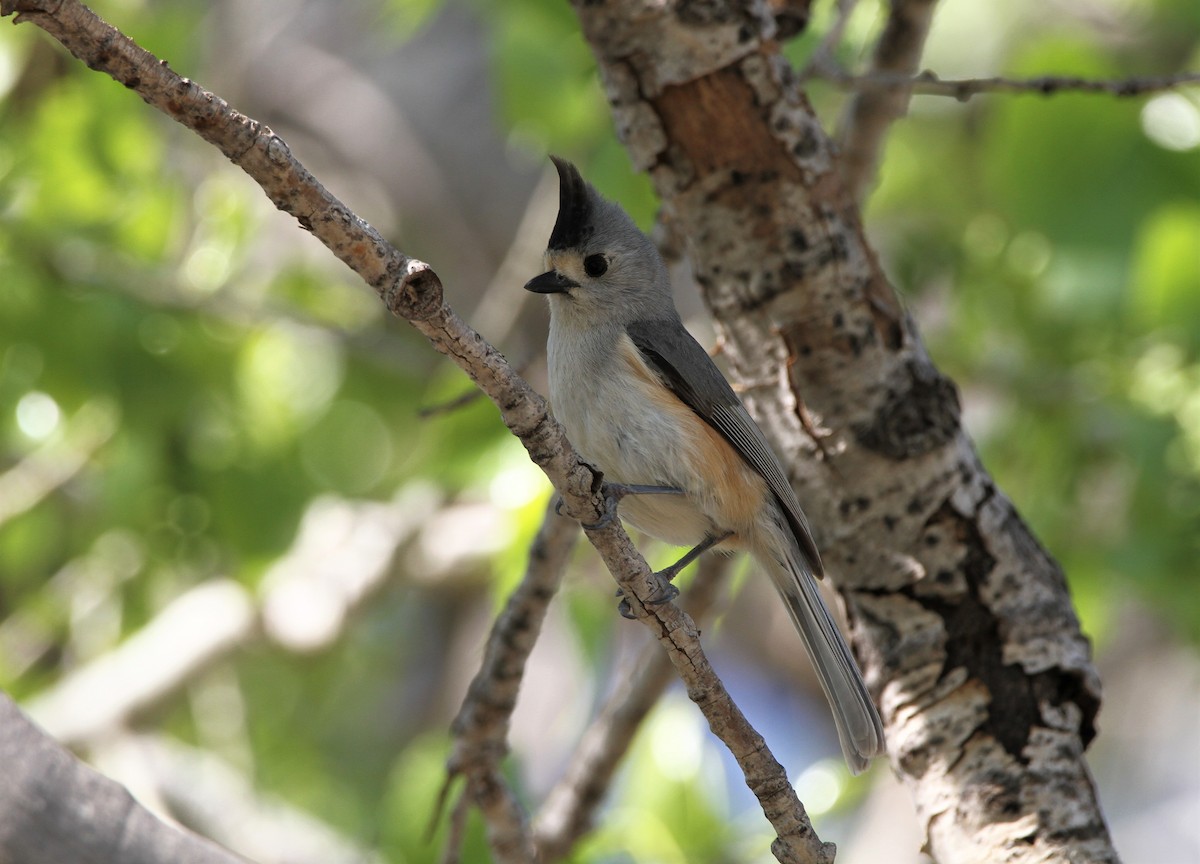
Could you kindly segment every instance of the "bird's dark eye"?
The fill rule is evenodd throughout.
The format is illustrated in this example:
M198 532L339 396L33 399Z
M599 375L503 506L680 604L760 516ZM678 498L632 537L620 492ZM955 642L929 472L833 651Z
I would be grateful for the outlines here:
M608 265L607 259L602 254L594 254L586 257L583 262L585 272L589 277L594 278L601 276L607 271Z

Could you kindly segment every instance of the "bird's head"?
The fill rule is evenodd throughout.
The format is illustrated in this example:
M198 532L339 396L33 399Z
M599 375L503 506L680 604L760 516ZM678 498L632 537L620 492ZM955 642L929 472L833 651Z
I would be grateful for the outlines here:
M666 268L653 242L638 228L629 215L618 205L603 198L592 186L584 181L573 163L551 156L560 178L559 212L543 259L548 271L527 282L525 289L550 296L552 314L588 327L603 323L620 323L669 315L674 311Z

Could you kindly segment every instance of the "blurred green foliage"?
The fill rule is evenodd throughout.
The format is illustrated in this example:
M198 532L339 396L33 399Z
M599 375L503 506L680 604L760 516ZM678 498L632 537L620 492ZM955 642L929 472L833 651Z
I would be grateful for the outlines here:
M0 527L0 686L23 698L56 682L65 670L109 650L189 587L221 574L253 587L293 540L302 512L320 494L389 499L403 485L431 483L443 498L500 501L531 484L523 454L482 399L449 415L420 419L418 407L448 401L470 387L328 256L263 252L279 215L235 168L115 83L67 58L32 26L0 29L0 473L42 453L58 463L81 453L84 467ZM1200 247L1200 96L1195 89L1139 100L1074 95L980 97L964 106L922 96L893 132L867 218L869 230L923 327L936 361L959 383L984 461L1066 570L1088 630L1102 640L1111 611L1134 594L1151 603L1188 639L1200 633ZM425 726L431 691L405 688L428 663L457 598L417 584L391 588L330 652L304 658L257 646L224 670L237 685L255 782L400 862L436 861L439 845L423 836L442 777L446 738ZM519 149L563 151L648 226L655 210L648 182L633 174L614 135L592 62L567 4L528 0L476 1L509 144ZM1137 38L1115 39L1024 2L998 11L940 8L926 63L943 74L1127 76L1200 65L1200 13L1192 2L1167 0L1114 6ZM728 827L729 791L721 779L699 785L654 754L655 735L686 743L689 728L669 702L651 720L605 825L577 851L574 861L743 861L764 853ZM121 3L100 10L179 70L203 80L198 5ZM485 569L498 599L519 573L543 504L535 494L507 502L508 540ZM568 589L565 601L589 662L603 669L612 612ZM443 7L439 0L390 0L379 19L398 42L422 35ZM840 55L851 64L864 54L881 21L881 4L860 3ZM163 726L186 739L214 745L193 704L164 708ZM811 32L786 49L800 65L829 24L823 5ZM846 97L817 83L812 97L832 128ZM463 860L485 860L481 828L472 821ZM955 35L987 32L982 47ZM692 759L712 773L715 755Z

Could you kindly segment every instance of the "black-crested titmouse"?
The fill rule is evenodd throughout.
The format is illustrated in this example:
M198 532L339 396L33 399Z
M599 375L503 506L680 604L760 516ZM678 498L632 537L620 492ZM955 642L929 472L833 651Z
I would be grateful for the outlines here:
M823 575L822 564L803 511L772 448L709 356L685 329L674 305L666 267L656 248L620 206L601 197L568 161L552 157L560 178L560 207L544 258L548 271L527 282L526 289L548 295L551 317L547 352L552 410L583 457L598 467L609 481L624 484L654 484L683 494L634 494L621 502L621 516L637 529L675 545L749 551L772 578L806 646L832 709L845 759L854 774L866 769L870 759L885 752L882 724L850 652L821 597L815 580Z

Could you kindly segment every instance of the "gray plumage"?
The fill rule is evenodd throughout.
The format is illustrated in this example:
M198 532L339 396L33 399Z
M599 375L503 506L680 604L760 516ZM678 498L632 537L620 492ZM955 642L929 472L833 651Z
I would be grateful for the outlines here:
M809 525L783 469L763 435L709 356L685 329L674 306L665 265L655 247L620 207L599 195L568 161L552 157L560 178L560 209L546 254L547 272L529 281L527 289L549 295L551 315L548 358L552 407L582 456L616 482L678 487L684 496L647 495L627 497L621 504L621 517L639 529L674 544L692 546L733 531L732 538L716 548L747 548L772 578L807 649L833 712L842 748L851 770L857 773L884 750L882 724L848 648L820 596L816 581L824 572Z

